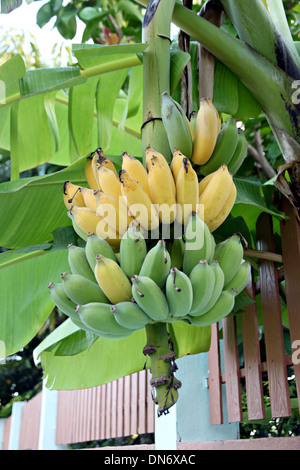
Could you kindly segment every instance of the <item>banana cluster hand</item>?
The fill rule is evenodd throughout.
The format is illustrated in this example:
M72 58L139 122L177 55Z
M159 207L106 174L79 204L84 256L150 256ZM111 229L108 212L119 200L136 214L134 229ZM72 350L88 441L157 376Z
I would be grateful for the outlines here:
M120 252L116 253L107 240L99 237L94 233L89 233L84 247L68 245L68 257L70 272L61 274L61 283L49 283L49 289L51 296L57 307L82 329L107 338L119 338L126 337L150 323L183 321L198 326L206 326L227 316L233 309L236 297L247 285L249 274L249 264L243 260L243 249L240 236L235 234L217 245L205 222L194 212L189 219L183 238L166 243L161 239L152 246L148 246L142 233L134 223L130 224L120 241Z

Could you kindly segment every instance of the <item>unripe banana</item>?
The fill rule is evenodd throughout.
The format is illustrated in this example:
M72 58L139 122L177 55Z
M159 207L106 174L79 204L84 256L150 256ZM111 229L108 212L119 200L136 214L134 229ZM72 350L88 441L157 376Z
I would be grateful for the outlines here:
M233 155L228 164L228 168L230 172L234 175L239 169L243 163L245 158L246 158L247 154L248 143L246 139L245 134L243 131L239 130L237 146L235 151Z
M199 197L198 178L196 173L192 166L190 161L186 158L185 158L181 167L177 174L176 183L176 199L178 206L178 211L176 220L180 223L186 225L192 213L197 211L197 206Z
M181 270L183 265L183 261L185 245L184 241L180 238L175 238L171 244L170 250L171 262L171 268L174 267Z
M123 236L120 245L120 265L124 273L130 278L134 275L139 273L141 269L142 265L147 254L147 248L145 239L143 235L134 223L131 223L127 231Z
M73 274L79 274L85 277L91 281L95 283L97 282L94 275L93 271L91 268L86 256L85 248L77 246L73 244L68 244L68 262L70 267Z
M96 155L90 154L87 158L86 164L85 167L85 175L89 188L93 190L97 190L101 189L99 185L98 181L96 177L96 173L94 170L96 167Z
M243 248L239 234L235 234L218 244L216 247L214 258L219 261L220 266L224 274L224 285L228 285L228 284L236 273L242 261L243 257Z
M185 246L183 262L183 271L188 275L201 259L205 259L209 263L212 261L215 249L215 241L208 227L195 212L190 217L184 234L185 242Z
M96 205L95 194L95 190L86 187L82 187L81 189L81 193L83 197L85 205L90 208L96 211L97 206Z
M99 336L109 335L108 337L116 338L121 337L129 336L133 331L120 325L116 320L111 310L111 305L103 303L96 302L92 302L84 305L78 305L76 310L81 320L85 325L93 330L99 334Z
M171 258L169 253L166 248L166 244L164 240L159 240L154 247L149 250L144 260L140 271L138 276L149 277L161 288L164 286L171 266Z
M131 293L131 284L125 273L122 270L118 263L109 258L104 257L104 256L100 254L96 256L95 276L99 285L106 296L112 304L116 304L123 301L130 301L132 296Z
M178 149L174 149L172 159L170 165L170 166L172 172L175 183L176 183L177 176L180 169L183 165L183 161L186 156Z
M224 286L224 290L235 289L237 296L245 288L248 282L250 273L250 263L246 261L245 261L241 263L232 279Z
M95 233L88 233L85 249L86 256L89 264L94 274L96 263L96 256L99 254L103 255L105 258L109 258L116 262L117 262L117 258L112 248L106 240L97 236Z
M121 185L117 172L112 170L107 167L100 165L98 165L97 170L97 175L99 183L101 190L105 193L111 194L112 195L118 199L122 196Z
M208 225L215 219L225 204L230 195L232 188L233 183L232 175L228 170L226 165L222 165L213 175L209 182L202 193L200 193L199 200L198 214L201 218L201 212L204 217L204 222ZM200 206L203 204L203 207Z
M157 210L159 215L159 219L161 222L169 225L173 223L176 216L176 191L173 176L169 167L160 163L159 159L156 157L151 158L151 164L148 171L148 179L152 203L157 205Z
M213 152L220 129L220 119L217 111L210 98L203 98L200 102L200 107L197 116L196 129L191 160L198 165L204 165L210 158Z
M122 326L131 330L138 330L144 328L148 323L152 323L152 321L138 305L134 302L121 302L117 304L112 306L111 305L111 310L117 322Z
M231 290L223 290L220 295L218 299L212 308L204 314L199 316L190 316L189 320L193 325L200 326L208 326L221 320L231 313L235 303L235 299L236 293L232 288Z
M136 275L132 277L132 295L134 299L139 306L152 320L166 322L169 315L169 308L166 297L163 292L157 284L150 278L143 276Z
M165 130L166 130L171 152L176 148L180 149L183 154L188 158L191 158L193 142L191 131L187 118L180 104L173 100L167 92L162 92L161 109L161 115Z
M118 199L110 194L99 191L95 193L95 197L97 209L96 210L96 214L104 219L112 229L114 229L121 237L126 231L129 225L134 219L131 215L128 214L128 209L121 196Z
M78 274L69 274L65 272L61 274L61 277L66 294L74 303L79 304L83 304L91 302L98 302L109 303L108 299L98 284Z
M72 206L86 207L85 206L85 202L83 196L81 192L81 187L70 182L71 181L66 181L63 186L63 197L64 203L68 210Z
M96 211L88 207L71 206L69 210L70 215L73 216L75 221L77 225L86 235L90 232L96 233L97 224L101 219L101 217L97 216Z
M193 293L193 301L190 309L189 314L193 316L194 314L199 315L198 312L203 310L208 304L211 298L214 289L215 283L215 272L211 265L206 260L202 259L195 266L192 270L189 276L192 287Z
M232 157L237 146L238 140L238 129L235 120L230 116L222 126L217 138L216 144L212 154L207 163L201 166L200 165L200 170L203 175L207 175L215 171L223 164L227 165Z
M224 286L224 274L220 266L218 261L215 260L214 259L210 265L214 272L214 281L213 290L207 304L196 312L194 310L193 315L194 316L199 316L204 314L210 310L215 304L220 296Z
M176 268L171 268L168 276L167 277L165 291L168 304L169 305L170 315L177 318L186 316L190 310L193 300L193 290L191 282L189 278L185 273L181 271Z
M144 230L156 230L159 226L159 218L158 213L150 198L144 188L136 179L131 177L125 170L121 170L119 174L121 185L122 194L124 197L130 213L136 220Z
M224 203L224 205L220 211L212 221L208 222L207 226L208 226L209 229L211 233L212 232L218 228L226 219L231 211L234 204L236 200L237 191L236 187L234 183L232 183L232 187L230 193L228 197Z
M122 170L125 170L129 175L137 180L144 188L150 198L151 198L150 188L149 187L147 170L144 166L141 161L126 152L122 152Z

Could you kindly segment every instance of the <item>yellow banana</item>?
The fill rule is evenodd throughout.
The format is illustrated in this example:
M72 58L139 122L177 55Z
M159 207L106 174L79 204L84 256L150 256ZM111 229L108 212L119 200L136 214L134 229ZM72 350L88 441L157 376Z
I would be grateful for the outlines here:
M170 166L173 176L175 182L176 182L177 176L179 171L182 166L183 162L183 159L187 157L183 154L182 154L180 150L176 149L173 152L172 160L171 161Z
M83 197L86 207L90 207L91 209L96 210L97 206L96 207L95 192L100 190L94 190L86 187L82 187L81 189L81 193Z
M147 193L141 184L134 178L129 175L126 170L121 170L119 176L121 184L122 195L123 195L130 213L136 220L144 230L156 230L159 226L159 217L156 209Z
M154 157L158 158L161 163L162 164L169 168L169 166L168 162L164 156L159 152L156 151L150 147L147 147L145 151L146 161L146 165L148 172L151 165L151 159Z
M202 165L206 163L210 158L213 152L216 142L221 126L220 118L218 113L212 102L212 100L208 98L203 98L200 102L200 107L197 114L196 131L193 145L192 160L195 164Z
M121 185L119 179L118 174L112 170L104 166L98 165L97 168L97 173L98 179L101 189L104 193L107 193L112 195L118 199L122 194L121 189Z
M100 187L97 179L95 170L96 166L96 155L91 154L91 155L87 157L87 159L85 167L85 175L89 188L95 190L100 189Z
M113 163L109 158L105 156L102 149L100 148L99 147L96 151L97 156L96 159L96 167L97 169L99 165L102 166L103 166L111 170L117 175L117 171Z
M177 221L182 224L186 225L192 213L197 211L197 207L199 196L198 179L197 175L195 171L192 167L190 160L184 157L182 165L178 173L176 181L176 191L177 211L178 209L177 217Z
M96 256L96 265L94 270L95 276L100 287L106 296L112 304L116 304L120 302L127 301L131 301L132 295L132 289L131 284L129 280L121 268L118 263L111 259L107 258L100 254Z
M134 178L139 181L139 183L143 186L150 198L151 198L150 188L149 187L147 170L144 166L141 161L126 152L122 152L122 169L126 171L130 174L130 176Z
M118 199L110 194L105 193L99 190L95 195L96 205L97 209L96 210L97 215L98 215L105 219L111 228L115 229L121 236L125 233L130 223L134 221L134 217L128 214L128 209L124 202L122 198Z
M100 219L96 227L96 229L94 233L100 238L104 239L111 246L113 250L118 250L120 246L121 238L120 234L116 230L116 229L110 226L106 220L106 218L99 217Z
M222 165L214 174L210 181L207 185L202 193L200 193L199 200L198 214L201 219L204 215L204 222L208 225L215 219L224 206L231 193L232 187L233 182L232 175L228 170L227 165ZM204 213L202 210L204 207Z
M97 216L96 211L90 208L86 207L71 206L69 210L71 216L73 216L78 227L86 234L90 233L88 232L96 233L96 229L98 224L102 217Z
M157 209L159 214L159 218L162 223L169 224L173 223L176 216L176 194L174 180L170 168L162 164L156 156L151 159L151 164L148 171L148 178L152 202L157 205Z
M226 219L231 211L236 199L237 192L235 184L232 181L232 184L231 191L222 208L215 218L210 222L207 224L210 231L211 232L212 232L218 228Z
M81 192L82 187L79 186L74 184L69 181L66 181L63 186L63 198L65 206L69 209L70 207L74 205L76 206L85 207L85 204L83 196Z

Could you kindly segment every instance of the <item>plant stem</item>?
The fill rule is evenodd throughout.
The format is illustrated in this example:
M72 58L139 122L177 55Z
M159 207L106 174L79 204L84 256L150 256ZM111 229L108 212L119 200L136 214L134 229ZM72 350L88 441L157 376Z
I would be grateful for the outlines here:
M147 342L143 351L144 355L148 355L151 361L151 365L150 369L152 376L150 383L155 389L156 395L153 397L154 401L158 406L158 416L168 413L169 408L175 404L178 398L178 390L181 386L181 382L175 378L174 373L177 368L175 362L175 353L172 347L172 343L167 328L166 323L156 323L146 325Z

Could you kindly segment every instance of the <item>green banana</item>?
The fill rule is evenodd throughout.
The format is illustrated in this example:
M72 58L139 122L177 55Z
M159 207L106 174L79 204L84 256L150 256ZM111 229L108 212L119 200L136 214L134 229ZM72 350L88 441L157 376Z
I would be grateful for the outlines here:
M141 269L142 265L147 253L147 248L145 239L143 235L133 222L131 223L123 236L121 240L120 247L120 266L126 275L130 278L134 275L139 273Z
M77 246L73 244L68 244L68 262L71 269L72 273L79 274L96 283L97 282L95 278L94 274L88 262L86 257L85 248Z
M230 117L223 125L218 135L215 147L211 157L204 165L200 166L200 172L205 176L215 171L223 164L227 164L230 160L233 155L238 143L238 129L235 122L234 118Z
M210 265L211 267L214 272L214 278L213 289L211 295L207 304L196 312L193 312L193 316L199 316L207 313L215 304L220 296L224 286L224 274L220 266L218 261L215 260L214 259Z
M199 316L194 316L188 317L189 321L194 325L199 326L207 326L217 322L221 320L227 316L232 310L234 306L236 293L233 289L229 290L223 290L220 295L218 299L212 308L204 314Z
M166 297L160 287L156 284L154 280L146 276L134 275L131 280L132 282L132 294L134 299L139 306L152 320L157 321L166 321L169 315L169 308Z
M89 280L85 277L78 274L69 274L65 272L61 274L61 277L66 294L74 303L79 304L84 304L92 302L96 302L109 303L108 299L98 284L93 282Z
M99 336L110 335L107 337L116 338L129 336L133 331L120 325L116 320L111 310L111 305L99 302L93 302L83 305L79 305L76 307L76 311L84 325L93 330L99 334Z
M167 92L163 92L161 102L161 115L165 130L166 130L171 152L178 148L186 157L190 159L192 155L192 151L193 141L189 123L187 118L180 104L173 100Z
M185 248L183 260L183 270L188 276L195 266L196 266L200 259L206 259L209 264L212 260L215 249L215 240L208 227L200 218L196 213L192 213L186 227L184 236L185 240Z
M193 299L193 291L191 282L189 278L185 273L174 267L171 269L166 281L166 285L165 289L167 301L169 306L170 314L173 317L183 317L187 315L191 307Z
M246 139L245 134L242 130L239 130L238 136L238 140L236 148L227 166L228 166L228 170L234 175L239 169L243 163L245 158L246 158L247 154L248 143Z
M150 277L161 289L164 285L171 266L171 258L169 253L166 248L166 244L164 240L159 240L154 247L150 249L145 257L141 268L138 274L143 277Z
M239 234L235 234L220 243L216 246L214 258L219 261L222 270L224 274L224 285L226 285L231 281L243 259L243 248Z
M126 302L121 302L111 306L111 310L117 322L122 326L131 330L136 330L144 328L148 323L153 322L145 313L135 302Z
M182 269L184 252L185 243L184 242L181 238L175 238L171 244L170 248L171 264L171 268L175 267L178 269Z
M200 260L196 266L192 270L189 276L191 283L193 291L193 300L192 304L190 308L189 315L193 315L194 314L199 315L199 311L203 310L208 304L211 298L214 289L215 283L215 271L212 266L205 260Z
M232 279L224 286L224 290L232 289L233 287L236 291L237 296L246 286L248 282L249 278L250 270L250 263L246 261L245 261L241 263Z
M112 248L107 241L99 237L94 233L89 233L87 237L86 246L85 245L86 256L89 264L92 270L94 271L96 264L96 255L100 254L117 262L118 262L117 258Z

